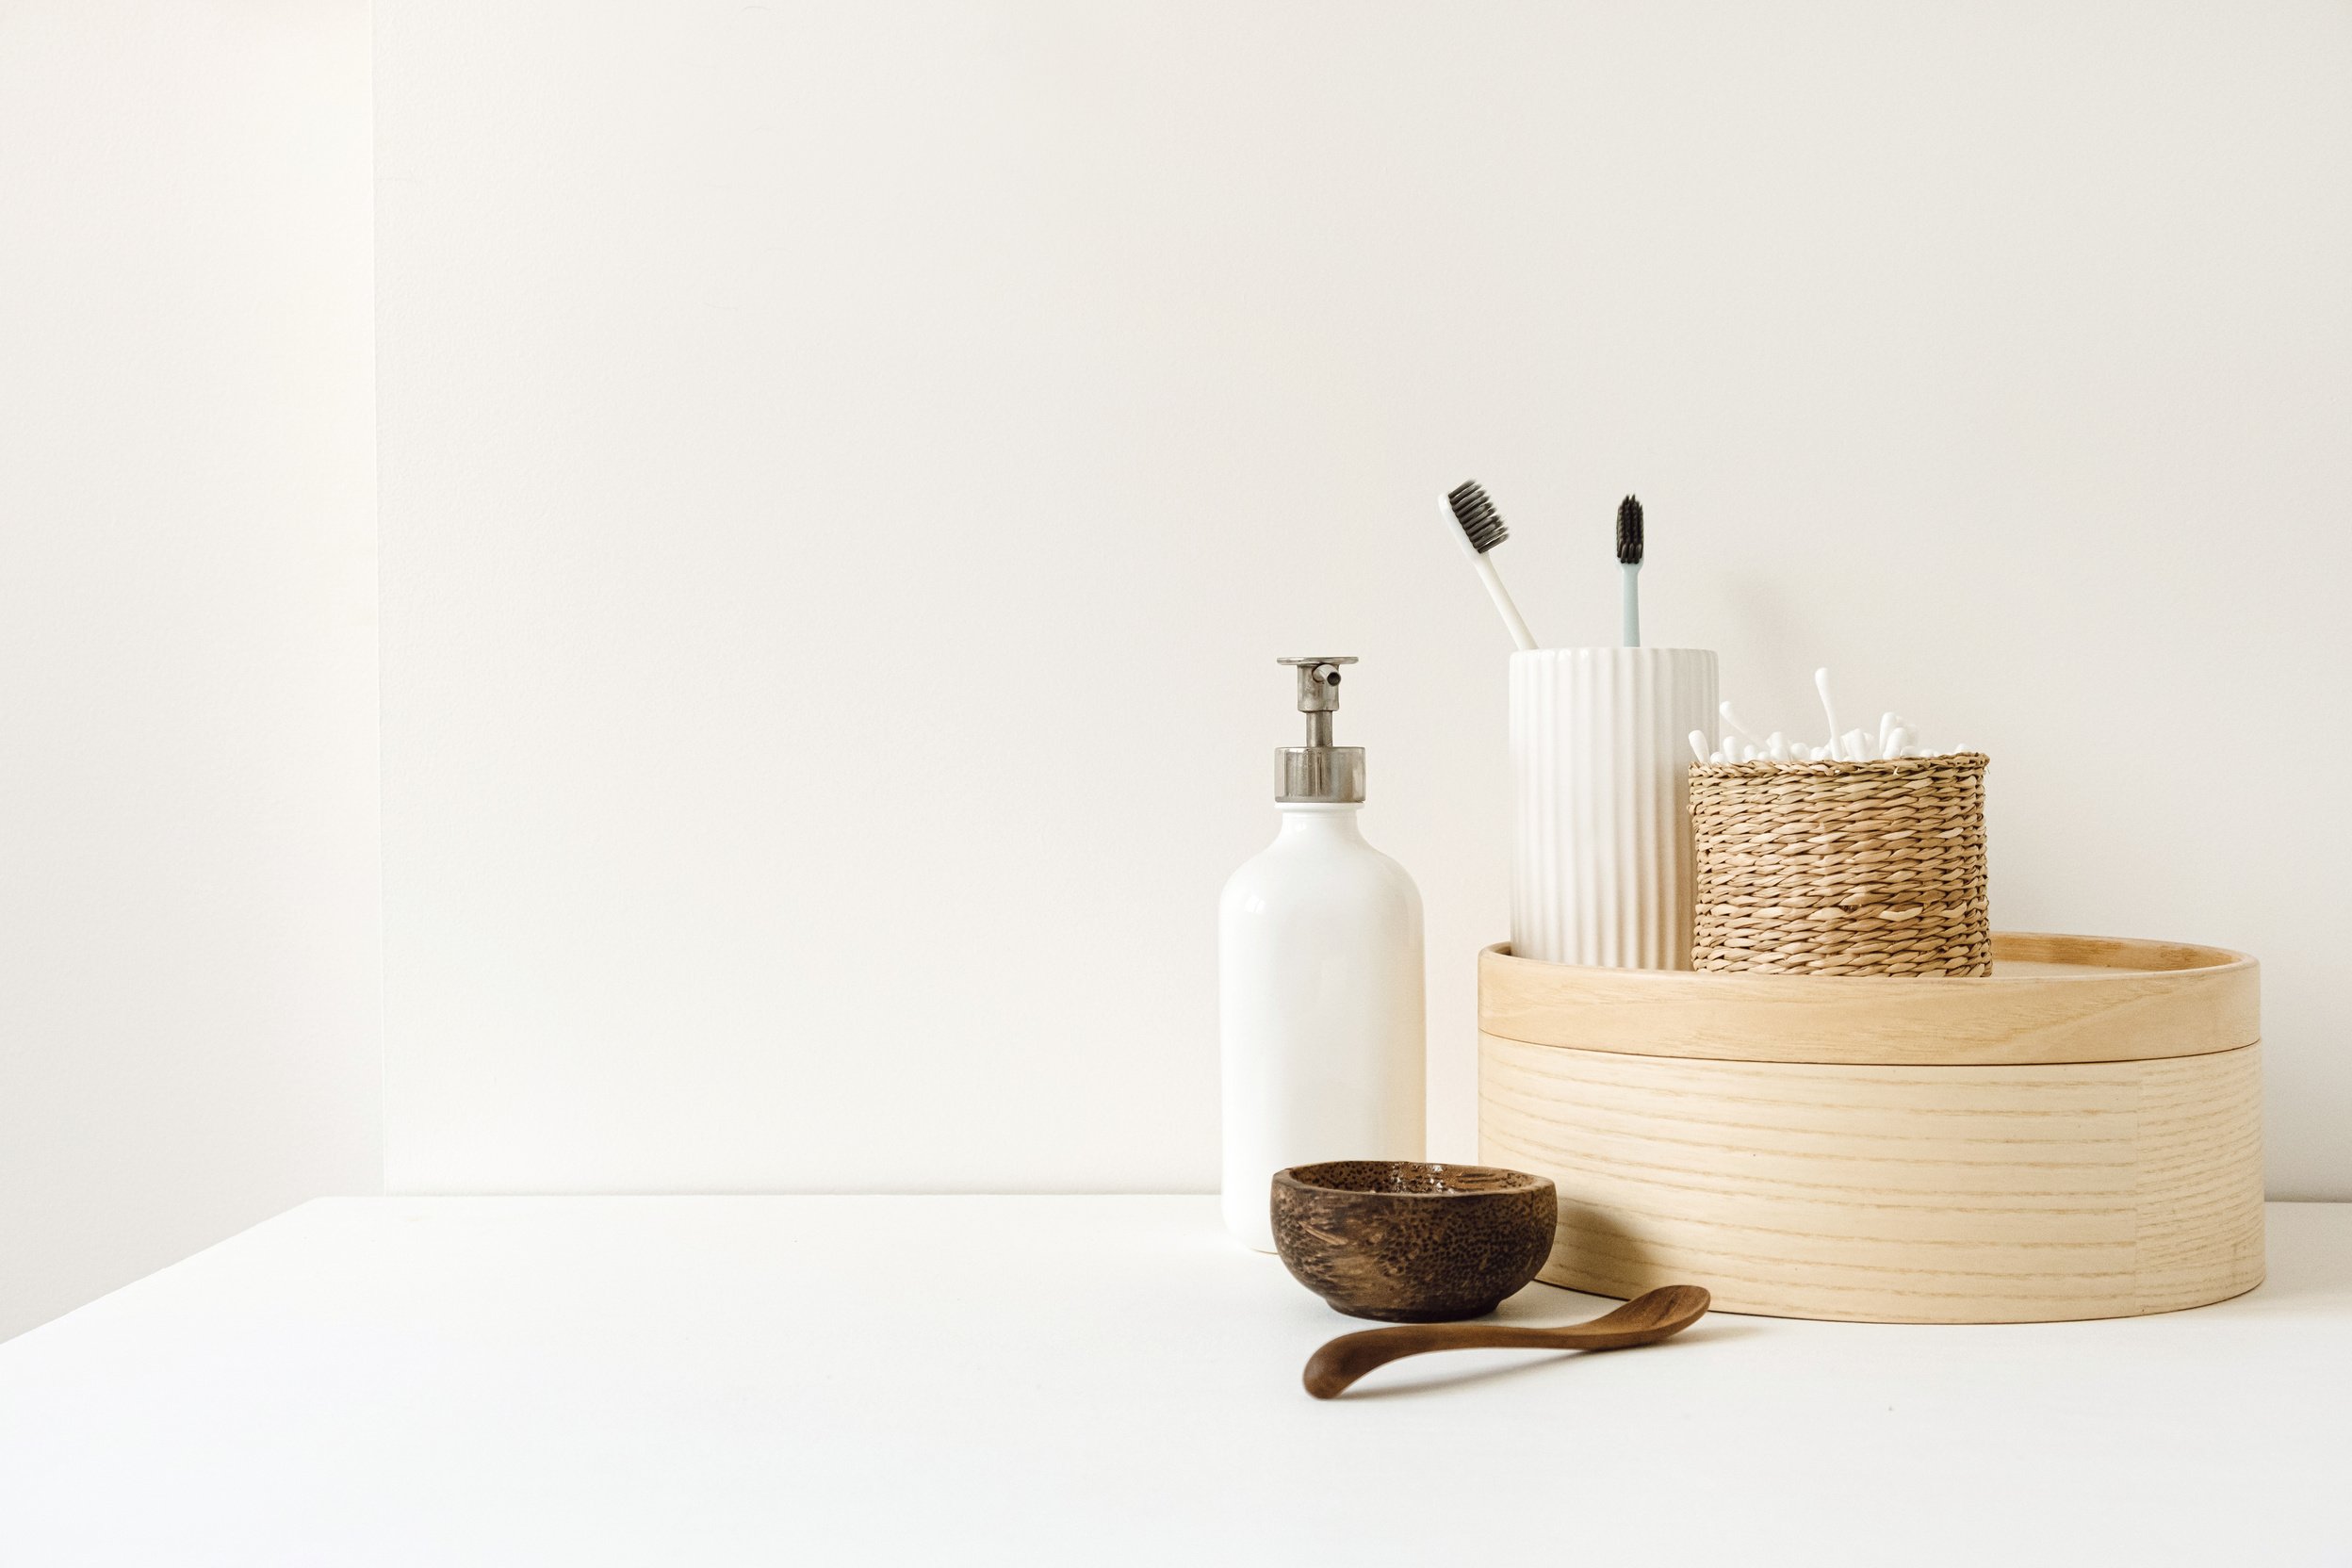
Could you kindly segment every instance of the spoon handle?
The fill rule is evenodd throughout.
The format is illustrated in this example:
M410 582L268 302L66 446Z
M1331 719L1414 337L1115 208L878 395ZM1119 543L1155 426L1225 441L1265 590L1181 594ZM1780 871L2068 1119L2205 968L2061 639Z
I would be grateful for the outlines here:
M1449 1323L1395 1326L1348 1333L1328 1342L1311 1356L1301 1378L1308 1393L1318 1398L1331 1398L1368 1372L1397 1359L1431 1351L1471 1348L1527 1348L1563 1351L1617 1349L1656 1343L1678 1333L1704 1314L1705 1293L1692 1291L1699 1298L1698 1309L1656 1321L1625 1323L1626 1310L1622 1308L1589 1324L1554 1328L1528 1328L1489 1323Z

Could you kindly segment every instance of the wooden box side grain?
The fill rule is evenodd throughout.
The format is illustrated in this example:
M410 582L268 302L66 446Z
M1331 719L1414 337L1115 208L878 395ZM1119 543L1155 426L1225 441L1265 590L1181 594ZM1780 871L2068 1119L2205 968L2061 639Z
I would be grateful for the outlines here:
M1702 1283L1724 1311L1867 1321L1998 1322L2119 1316L2202 1304L2248 1290L2262 1278L2259 1047L2164 1060L1952 1068L1725 1061L1562 1049L1488 1034L1481 1037L1481 1159L1550 1177L1560 1193L1556 1247L1539 1279L1576 1289L1627 1297L1667 1282Z

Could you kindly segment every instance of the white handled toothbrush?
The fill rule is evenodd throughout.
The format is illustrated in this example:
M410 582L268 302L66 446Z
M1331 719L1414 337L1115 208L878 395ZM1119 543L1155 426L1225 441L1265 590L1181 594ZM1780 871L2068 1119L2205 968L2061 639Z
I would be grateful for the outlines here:
M1483 488L1474 482L1466 482L1449 493L1446 498L1471 558L1517 647L1523 651L1535 651L1539 645L1503 584L1488 552L1508 538L1507 528Z
M1621 565L1622 588L1622 645L1634 648L1641 645L1638 578L1644 554L1643 510L1637 497L1629 495L1621 501L1617 520L1617 558Z

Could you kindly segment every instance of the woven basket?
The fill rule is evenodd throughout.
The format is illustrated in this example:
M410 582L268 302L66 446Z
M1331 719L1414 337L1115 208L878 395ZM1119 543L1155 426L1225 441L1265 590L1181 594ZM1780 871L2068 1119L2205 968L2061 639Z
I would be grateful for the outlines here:
M1690 779L1696 884L1693 967L1698 970L1866 976L1940 974L1982 977L1991 972L1984 801L1984 754L1868 760L1693 765Z

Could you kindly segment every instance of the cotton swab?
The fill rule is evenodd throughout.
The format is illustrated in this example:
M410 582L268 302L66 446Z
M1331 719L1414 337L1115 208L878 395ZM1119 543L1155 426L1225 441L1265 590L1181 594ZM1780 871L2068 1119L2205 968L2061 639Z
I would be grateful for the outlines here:
M1875 735L1863 728L1839 730L1829 669L1815 671L1815 683L1824 715L1833 728L1826 744L1817 745L1788 739L1782 731L1772 731L1761 743L1742 745L1736 735L1754 743L1755 737L1737 717L1729 701L1719 702L1718 709L1725 726L1720 749L1711 754L1710 761L1766 760L1780 762L1837 761L1864 762L1887 760L1953 757L1968 754L1973 748L1966 744L1930 747L1903 714L1892 710L1881 713ZM1707 742L1704 733L1693 731L1694 749Z
M1748 742L1761 745L1765 743L1737 718L1730 702L1726 700L1719 703L1719 713L1724 725Z
M1462 538L1477 569L1517 647L1523 651L1534 651L1539 645L1503 584L1488 553L1508 537L1507 529L1484 489L1474 482L1466 482L1448 494L1447 499Z
M1829 672L1825 666L1815 671L1815 684L1828 720L1830 740L1828 748L1829 758L1835 759L1839 730L1830 689Z

